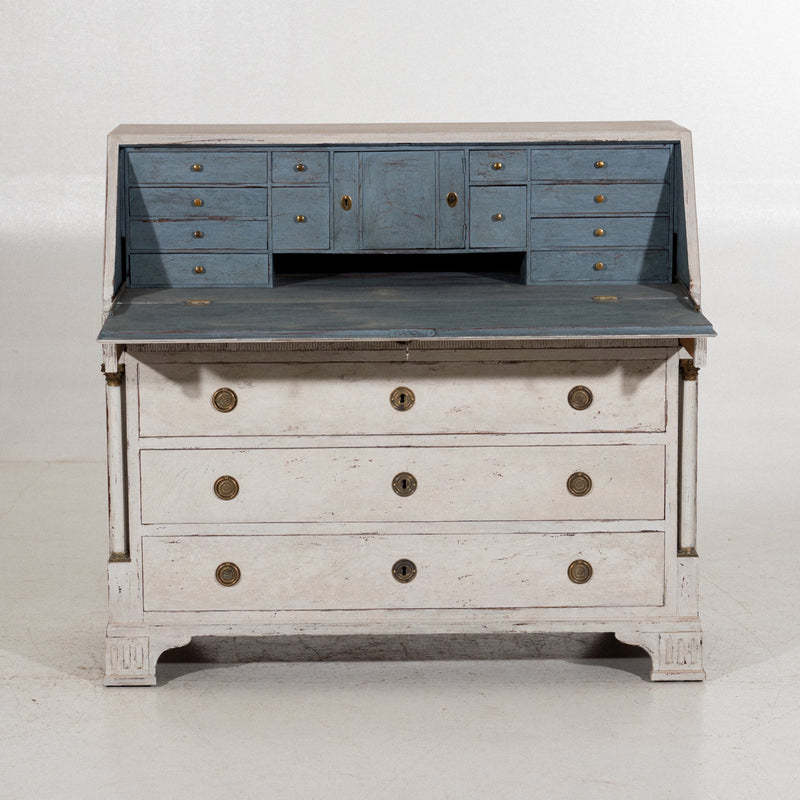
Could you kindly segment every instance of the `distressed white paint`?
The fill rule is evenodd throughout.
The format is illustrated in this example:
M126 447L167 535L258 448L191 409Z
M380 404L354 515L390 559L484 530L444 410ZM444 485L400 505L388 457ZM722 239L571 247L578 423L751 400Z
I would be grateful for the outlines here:
M681 474L679 540L681 548L696 548L697 538L697 485L698 381L694 380L681 380L680 389L681 404L680 449L681 454L680 473Z

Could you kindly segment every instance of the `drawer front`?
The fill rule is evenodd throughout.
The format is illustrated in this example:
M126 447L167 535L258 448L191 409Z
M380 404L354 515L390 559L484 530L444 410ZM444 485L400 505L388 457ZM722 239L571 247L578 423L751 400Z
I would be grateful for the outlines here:
M476 182L488 182L492 183L509 182L523 182L527 180L527 150L521 149L493 149L489 150L471 150L470 155L470 180Z
M651 147L621 147L609 145L593 147L551 147L533 148L531 152L531 179L535 181L578 181L595 182L613 180L630 180L662 183L669 180L669 168L672 149L670 145Z
M138 253L130 256L130 285L134 287L155 286L173 287L186 286L224 286L267 285L270 273L267 253L200 254L172 253Z
M129 215L133 217L156 217L170 219L214 218L227 217L265 218L267 213L267 188L214 188L204 187L200 189L167 187L159 188L144 188L134 187L129 190Z
M176 537L143 537L144 610L162 611L475 608L629 606L661 606L664 601L664 532L650 531L553 535L539 534L409 535L308 535ZM392 566L400 559L410 559L416 568L415 578L401 584L392 575ZM570 565L579 559L591 565L591 577L584 583L574 583L569 576ZM217 567L230 562L238 568L238 580L232 585L222 585L216 578Z
M531 196L531 215L554 215L561 216L609 214L631 214L635 213L656 214L665 214L669 212L670 204L670 191L669 184L626 184L621 183L613 185L593 184L533 184Z
M267 221L231 221L209 220L181 221L131 220L129 226L130 250L149 251L173 250L178 251L211 250L267 250Z
M659 249L667 249L669 242L669 220L665 217L594 217L590 218L536 218L532 220L531 249L607 247L629 247Z
M668 250L635 250L588 249L584 250L534 250L531 254L531 269L533 278L538 282L598 282L602 281L626 283L647 283L670 282L671 276Z
M265 185L267 181L267 153L177 149L173 150L129 150L128 155L128 183L134 184L194 185L209 184L230 185L234 184Z
M665 448L661 445L339 448L220 450L144 450L140 451L142 523L153 523L378 522L485 520L601 520L624 519L660 520L664 518ZM577 472L589 477L590 491L578 497L567 489L569 481L585 490L588 481L572 478ZM218 481L226 475L235 479L237 492L231 499L221 499L216 492L231 488L231 481ZM398 477L402 472L413 476L417 489L404 497L398 491L408 492L414 481Z
M285 250L326 249L330 246L330 204L329 189L320 187L305 187L301 188L278 188L272 190L272 223L273 247L274 251Z
M508 363L486 362L271 364L138 364L140 436L332 435L581 432L614 431L664 431L666 361L649 359L617 361L541 361ZM589 389L592 401L583 409L570 406L570 393L577 385ZM220 389L233 390L236 400L233 410L217 410L213 398ZM409 400L393 393L398 389L410 391L414 398L411 406L400 411Z
M277 151L272 153L272 184L294 184L325 183L329 182L329 154L325 152L297 150L291 151Z
M476 186L470 188L470 245L474 248L505 248L524 249L526 245L526 186Z

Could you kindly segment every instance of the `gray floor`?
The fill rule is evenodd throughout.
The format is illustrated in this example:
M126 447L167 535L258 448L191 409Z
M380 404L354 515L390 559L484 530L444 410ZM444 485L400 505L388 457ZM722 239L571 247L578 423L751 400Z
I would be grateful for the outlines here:
M213 643L182 654L207 660L161 662L157 688L104 688L101 684L105 614L105 477L102 463L0 463L0 602L0 798L72 798L215 797L222 793L243 798L570 798L797 798L800 794L800 632L797 521L779 501L782 487L764 488L757 502L739 489L748 472L729 482L708 482L701 515L702 601L708 679L705 684L652 684L644 680L650 663L635 650L611 651L566 637L457 639L340 641L300 639L275 643ZM715 473L725 452L718 449L706 459L706 472Z

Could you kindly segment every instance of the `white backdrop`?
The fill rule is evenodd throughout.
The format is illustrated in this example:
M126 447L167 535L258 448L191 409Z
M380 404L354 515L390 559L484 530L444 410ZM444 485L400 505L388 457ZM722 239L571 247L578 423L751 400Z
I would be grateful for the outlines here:
M701 460L706 494L723 503L794 501L799 440L796 408L800 391L800 349L793 331L799 296L800 194L797 21L794 2L703 2L696 0L569 2L433 0L389 4L374 1L281 3L226 0L159 2L0 0L0 409L0 460L98 460L105 457L100 350L94 341L99 324L106 133L118 123L234 123L672 119L694 130L705 311L721 335L710 346L709 366L701 374Z

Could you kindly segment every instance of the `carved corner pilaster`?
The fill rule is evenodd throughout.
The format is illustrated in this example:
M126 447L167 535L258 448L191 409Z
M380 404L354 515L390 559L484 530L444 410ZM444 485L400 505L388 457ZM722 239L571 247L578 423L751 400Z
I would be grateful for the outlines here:
M702 666L702 635L700 631L637 631L618 631L614 634L619 641L644 648L652 659L652 668L650 677L652 681L700 681L705 679L705 673Z
M156 663L161 654L168 649L185 645L191 640L191 636L179 635L168 637L122 637L109 635L106 640L106 671L104 680L105 686L122 686L141 685L148 686L156 684Z

